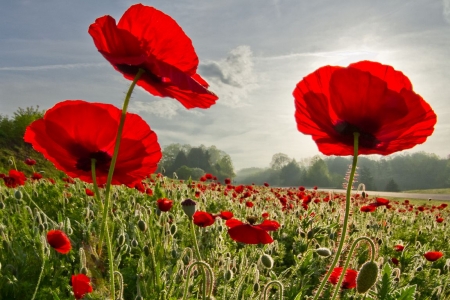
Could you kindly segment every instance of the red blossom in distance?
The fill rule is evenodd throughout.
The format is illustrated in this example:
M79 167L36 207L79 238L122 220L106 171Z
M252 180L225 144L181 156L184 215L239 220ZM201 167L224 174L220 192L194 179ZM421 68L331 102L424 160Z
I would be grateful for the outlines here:
M345 273L344 279L342 283L342 288L345 289L352 289L356 287L356 279L358 272L352 269L347 269ZM328 281L334 285L336 285L338 282L343 269L342 267L337 267L335 268L334 268L328 280Z
M298 130L304 134L311 135L321 152L326 155L353 155L353 132L359 132L359 154L377 154L386 155L399 151L411 148L426 141L427 137L433 133L437 118L430 105L412 90L412 86L408 78L402 73L389 66L369 61L361 61L345 67L329 66L322 67L302 79L297 85L293 93L296 107L295 117Z
M67 254L71 249L71 244L69 239L65 233L59 230L50 230L47 234L47 241L50 245L53 248L58 252L62 254Z
M443 253L439 251L430 251L425 253L424 256L427 260L433 262L439 259L443 256Z
M171 17L152 7L137 4L131 6L124 14L117 24L114 18L108 15L99 18L90 26L88 31L92 38L97 49L112 66L128 80L133 80L139 69L146 71L136 83L154 96L169 97L177 99L185 108L208 108L214 104L218 97L207 89L209 84L196 73L199 62L190 38L184 32L180 26Z
M23 186L25 183L25 182L27 179L24 173L13 169L11 169L8 176L2 176L3 179L6 186L10 188L15 188L19 186Z
M24 162L26 162L24 163L30 166L32 166L36 164L36 161L35 160L30 158L26 158Z
M116 136L121 114L121 110L110 104L91 103L80 100L67 100L57 104L46 112L43 118L35 121L27 127L24 138L26 142L31 143L34 149L40 152L60 170L64 171L69 177L77 178L92 184L91 159L96 159L96 171L97 181L99 185L105 184L115 144ZM112 183L116 185L120 184L131 185L142 180L157 169L157 164L162 156L156 135L142 118L135 114L127 113Z
M196 211L193 216L193 223L198 226L201 227L205 227L210 226L214 224L215 220L213 215L207 212L201 211Z
M399 244L395 245L394 246L394 250L398 252L402 252L404 250L404 246Z
M166 198L162 198L157 200L157 205L160 211L165 212L169 211L172 207L173 205L173 201Z
M90 278L83 274L79 274L77 275L72 275L71 281L72 285L73 292L76 299L82 299L85 295L86 293L90 293L94 290L90 284Z

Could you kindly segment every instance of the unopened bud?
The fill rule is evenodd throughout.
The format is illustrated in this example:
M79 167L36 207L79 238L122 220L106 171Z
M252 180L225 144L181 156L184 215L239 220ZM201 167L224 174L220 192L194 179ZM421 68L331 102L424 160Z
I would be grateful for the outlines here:
M234 274L232 270L230 269L226 271L224 276L226 281L230 281L234 276Z
M330 249L321 247L321 248L316 249L316 253L321 256L324 257L328 257L332 254L331 253Z
M138 221L138 228L143 232L145 232L147 229L147 225L145 221L141 219L141 220Z
M265 254L261 256L261 262L264 267L268 269L272 269L274 262L273 258L269 255L267 254Z
M378 267L376 263L372 261L371 261L364 263L360 270L357 277L356 284L356 288L359 294L360 293L366 293L375 283L377 279L378 275Z
M23 197L23 195L21 191L20 190L16 190L14 194L14 195L17 200L21 200Z

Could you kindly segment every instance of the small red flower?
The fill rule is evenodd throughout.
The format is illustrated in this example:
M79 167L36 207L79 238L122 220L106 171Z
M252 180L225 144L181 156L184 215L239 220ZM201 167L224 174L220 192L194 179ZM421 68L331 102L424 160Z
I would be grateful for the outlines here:
M352 289L356 287L356 279L358 272L352 269L347 269L345 273L344 279L342 283L342 288L345 289ZM328 281L334 285L336 285L338 282L343 269L342 267L337 267L335 268L334 268L328 280Z
M436 218L436 222L438 223L442 223L444 220L445 219L441 217L437 217L439 218Z
M373 205L365 205L367 206L362 206L360 209L360 211L365 212L374 212L376 210L377 206Z
M169 211L172 207L173 205L173 201L166 198L162 198L157 200L157 205L160 211L165 212Z
M87 188L85 188L85 194L88 196L94 196L94 192L91 190Z
M322 67L305 77L297 85L293 93L295 100L296 111L295 116L298 130L304 134L311 135L321 152L326 155L353 155L353 133L359 132L359 154L377 154L386 155L399 151L411 148L418 144L422 144L433 133L437 118L429 104L413 91L412 86L408 78L402 73L389 66L369 61L361 61L345 67L329 66Z
M23 186L25 183L25 182L27 179L24 173L13 169L9 171L9 176L4 176L3 179L6 186L10 188L15 188L19 186Z
M402 252L404 250L404 246L399 244L398 244L394 246L394 250L398 252Z
M85 182L92 183L91 161L95 158L97 182L100 186L105 183L108 173L115 144L117 131L122 111L111 104L91 103L79 100L67 100L57 104L46 112L43 118L33 122L26 130L24 138L26 142L31 143L35 150L39 151L59 169L63 171L70 177L79 178ZM140 181L155 171L162 154L156 135L142 118L135 114L127 113L119 151L112 181L116 185L123 184L131 186Z
M200 191L195 191L195 197L198 198L200 197L201 193Z
M390 201L389 200L384 198L378 198L380 197L376 198L376 204L379 206L388 205Z
M59 230L50 230L47 234L47 241L50 245L53 248L58 252L62 254L67 254L71 249L71 244L69 239L64 232L63 232Z
M233 213L229 211L221 211L223 212L219 212L221 213L216 216L218 216L222 219L224 220L228 220L232 218L233 218Z
M432 262L437 260L441 258L443 255L443 253L439 251L432 251L425 253L424 256L427 260Z
M253 202L249 201L246 201L245 205L247 206L245 207L252 208L254 206Z
M264 219L268 219L269 215L267 212L263 212L265 213L262 213L262 218Z
M207 173L204 175L207 180L209 180L213 179L213 175L209 173Z
M36 164L36 161L34 159L28 158L26 160L25 158L25 162L24 160L25 164L26 164L30 166L32 166Z
M90 293L94 290L90 284L90 278L83 274L79 274L77 275L72 275L71 281L72 285L73 292L76 299L82 299L85 295L86 293Z
M225 184L229 185L230 183L231 185L231 179L227 178L224 180Z
M269 187L269 183L266 182L265 181L263 185L266 187Z
M235 241L247 244L269 244L273 242L272 237L268 233L268 231L273 231L277 230L280 226L279 222L268 220L264 220L261 224L257 225L246 224L236 219L231 219L226 221L226 226L229 227L228 232L229 236Z
M43 178L43 177L40 173L34 172L32 176L31 175L31 179L35 180L39 180Z
M193 216L193 221L197 226L204 227L210 226L214 224L215 220L213 215L207 212L201 211L196 211Z
M98 18L89 28L89 32L98 50L111 65L127 79L133 80L139 69L146 71L136 83L154 96L169 97L177 99L184 106L189 109L194 107L207 108L214 104L218 97L207 89L209 84L196 73L199 61L191 41L178 24L171 17L152 7L136 4L128 9L117 24L114 18L108 15Z
M397 266L399 265L399 260L397 258L393 257L392 256L391 261L392 263Z

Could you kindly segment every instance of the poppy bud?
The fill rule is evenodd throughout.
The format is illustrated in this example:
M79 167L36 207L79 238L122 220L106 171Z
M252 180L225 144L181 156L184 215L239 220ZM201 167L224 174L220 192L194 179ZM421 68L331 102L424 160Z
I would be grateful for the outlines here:
M21 200L23 197L22 192L20 190L16 190L14 194L14 195L17 200Z
M182 208L185 213L188 217L191 220L196 210L196 202L189 198L181 202Z
M178 254L176 250L174 248L171 252L171 256L174 258L177 258Z
M170 227L170 232L172 236L176 234L177 230L177 228L176 224L172 224Z
M149 256L150 254L150 250L148 246L149 245L145 245L143 248L143 249L145 256Z
M265 254L261 256L261 262L264 267L268 269L272 269L274 262L273 258L269 255L267 254Z
M253 289L256 294L260 289L260 286L258 282L256 282L255 284L254 282Z
M315 229L314 228L310 230L309 230L307 234L307 238L310 239L312 239L314 237L315 233Z
M131 243L132 248L133 247L137 247L138 245L138 241L135 239L133 239Z
M138 228L143 232L145 232L147 229L147 225L145 221L141 219L141 220L138 221Z
M316 253L321 256L324 257L328 257L332 254L331 253L330 249L326 248L318 248L317 250L316 248Z
M39 231L42 232L46 230L45 225L41 223L40 225L39 223Z
M122 233L123 234L119 235L118 240L118 245L119 247L123 245L125 243L125 239L126 239L125 235Z
M87 275L88 271L86 267L82 267L80 271L81 274Z
M234 274L232 270L230 269L226 271L224 276L226 281L230 281L234 276Z
M423 270L424 269L420 266L421 267L416 268L416 271L419 272Z
M375 283L377 279L378 275L378 267L376 263L372 261L371 261L364 263L360 270L357 277L356 282L356 288L359 294L360 293L366 293Z

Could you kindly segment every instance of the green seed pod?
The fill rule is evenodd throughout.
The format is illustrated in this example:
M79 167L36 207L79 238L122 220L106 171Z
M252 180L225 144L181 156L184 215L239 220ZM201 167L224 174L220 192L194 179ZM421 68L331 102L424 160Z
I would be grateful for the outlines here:
M82 267L80 271L80 273L85 274L83 275L87 275L88 271L86 267Z
M45 231L45 225L41 223L40 225L39 223L39 231L41 232Z
M255 284L254 282L253 289L256 294L260 289L260 285L257 281Z
M138 245L138 241L135 239L133 239L131 243L132 248L133 247L137 247Z
M268 269L272 269L274 262L273 258L269 255L267 254L265 254L261 256L261 259L260 259L263 266Z
M375 283L377 279L378 275L378 267L376 263L372 261L371 261L364 263L360 270L357 277L356 282L356 288L359 294L360 293L366 293Z
M5 207L5 203L2 201L0 201L0 209L4 209Z
M119 235L118 239L117 243L118 241L118 245L119 247L123 246L123 243L124 245L126 239L125 234L120 234L122 235Z
M331 250L327 248L322 247L317 249L316 248L316 253L321 256L324 257L329 257L331 254Z
M144 254L147 256L151 255L150 254L150 250L148 246L149 245L145 245L143 248Z
M141 219L141 220L138 221L138 228L143 232L145 232L147 229L147 225L145 221Z
M170 232L172 236L176 234L177 230L177 228L176 224L172 224L170 227Z
M171 252L171 256L174 258L177 258L178 254L176 250L174 248Z
M226 271L224 276L226 281L231 281L229 280L233 279L234 275L233 271L230 269Z
M23 197L23 195L21 191L20 190L16 190L14 194L14 196L17 200L21 200Z
M315 229L314 228L312 229L309 231L308 230L307 237L308 239L312 239L314 237L315 233Z
M423 270L424 269L420 266L421 267L416 268L416 271L419 272Z

